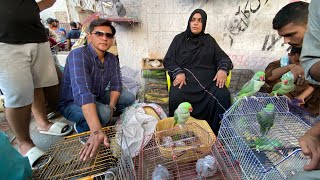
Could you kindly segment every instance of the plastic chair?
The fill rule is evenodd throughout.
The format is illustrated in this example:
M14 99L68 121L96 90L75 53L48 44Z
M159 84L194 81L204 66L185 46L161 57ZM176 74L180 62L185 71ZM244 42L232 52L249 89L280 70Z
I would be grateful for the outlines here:
M167 83L168 89L168 93L170 91L171 81L170 77L168 73L168 71L166 71ZM231 69L229 72L229 75L227 77L226 84L225 84L227 88L229 87L231 79L232 73Z

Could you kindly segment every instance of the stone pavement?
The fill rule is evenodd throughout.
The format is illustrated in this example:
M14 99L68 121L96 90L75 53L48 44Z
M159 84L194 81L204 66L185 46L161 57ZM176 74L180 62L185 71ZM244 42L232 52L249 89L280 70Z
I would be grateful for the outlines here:
M32 115L31 120L30 127L30 131L31 137L36 146L45 151L47 151L51 145L55 143L57 141L63 138L63 136L56 136L41 134L37 129L36 122ZM17 143L15 138L14 140L14 134L13 132L8 125L4 112L0 112L0 130L4 131L9 137L10 142L13 138L12 144L16 149L17 147ZM61 116L59 116L54 118L50 121L54 122L58 121L60 122L64 122L70 125L71 126L73 126L73 122L67 120ZM74 134L75 134L75 131L74 131L69 135Z

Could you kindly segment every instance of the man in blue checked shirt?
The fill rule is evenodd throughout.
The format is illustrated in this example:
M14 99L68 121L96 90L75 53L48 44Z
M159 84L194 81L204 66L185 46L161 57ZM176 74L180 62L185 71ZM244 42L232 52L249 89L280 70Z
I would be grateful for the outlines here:
M126 91L122 91L121 76L118 59L112 54L107 52L113 43L114 36L116 31L109 21L102 19L92 20L89 27L88 45L72 50L68 55L65 67L58 109L65 118L76 123L75 130L79 133L90 130L91 133L80 153L80 159L85 161L96 153L100 143L109 146L107 136L101 131L102 127L109 124L114 111L122 112L128 106L132 105L135 99L134 95Z

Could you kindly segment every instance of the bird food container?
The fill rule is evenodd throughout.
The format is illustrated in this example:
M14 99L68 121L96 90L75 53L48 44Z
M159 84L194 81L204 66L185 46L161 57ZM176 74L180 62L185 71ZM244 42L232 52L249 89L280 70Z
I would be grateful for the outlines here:
M204 120L198 120L194 118L190 117L185 126L174 126L174 119L171 117L162 120L158 122L156 129L155 138L156 143L159 148L160 154L164 157L168 159L176 160L191 161L201 158L207 155L210 151L211 146L213 145L216 140L215 136L207 122Z

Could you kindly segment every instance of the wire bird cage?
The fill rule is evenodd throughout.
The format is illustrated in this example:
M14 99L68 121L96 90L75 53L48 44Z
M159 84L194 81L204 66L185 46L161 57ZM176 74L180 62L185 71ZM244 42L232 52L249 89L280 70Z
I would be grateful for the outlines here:
M317 123L320 122L320 115L317 116L312 114L308 112L303 108L291 103L288 103L289 111L293 114L299 117L306 123L311 126L312 126Z
M166 179L185 179L189 180L194 179L199 179L197 172L196 168L197 160L208 155L212 155L216 161L217 171L210 177L202 177L201 179L240 179L239 174L224 150L223 146L216 139L212 139L208 132L195 123L189 123L182 128L178 127L162 131L157 132L145 138L151 139L146 145L143 145L138 157L134 158L137 179L141 180L150 179L159 179L155 177L155 168L160 165L166 169L168 176L161 178ZM171 137L173 141L171 145L163 140L167 137ZM202 131L200 136L195 135L194 131ZM209 146L205 143L210 143ZM169 152L168 149L172 149Z
M245 179L285 179L303 170L303 166L309 162L309 159L303 155L299 146L298 140L310 127L299 118L289 112L287 98L283 96L279 97L261 97L245 99L239 99L224 115L218 137L218 139L222 141L228 154L232 157L239 161L242 172L242 177ZM260 126L257 121L256 114L262 110L269 102L275 105L275 118L273 126L265 136L262 136L260 132Z
M118 126L110 126L103 129L109 140L110 147L106 147L102 144L99 148L96 155L84 162L80 160L79 155L80 150L83 146L79 140L86 141L89 136L89 132L69 136L59 141L51 146L46 155L42 156L40 160L43 162L48 159L52 160L43 167L33 172L33 179L61 179L98 180L106 180L117 179L130 180L135 178L133 163L129 152L123 151L120 145L126 146L126 141L122 134L121 128Z

